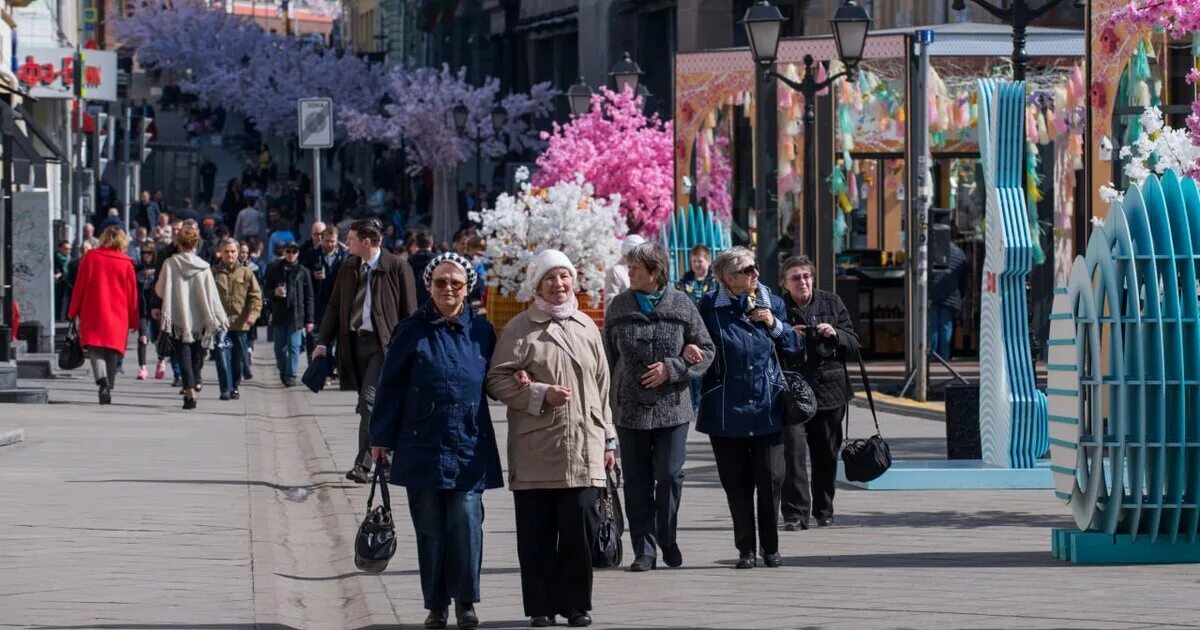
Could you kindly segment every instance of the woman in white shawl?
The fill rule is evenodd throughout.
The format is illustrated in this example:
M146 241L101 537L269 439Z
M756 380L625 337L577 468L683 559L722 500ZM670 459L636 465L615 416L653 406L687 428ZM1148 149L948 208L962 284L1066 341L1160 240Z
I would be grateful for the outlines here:
M186 224L176 235L175 242L178 252L164 263L156 285L156 293L162 298L161 317L161 328L172 340L173 351L181 368L183 384L183 409L194 409L196 404L195 394L198 388L198 380L205 356L220 332L228 329L229 321L218 295L218 289L208 263L194 253L200 242L199 229L193 224Z

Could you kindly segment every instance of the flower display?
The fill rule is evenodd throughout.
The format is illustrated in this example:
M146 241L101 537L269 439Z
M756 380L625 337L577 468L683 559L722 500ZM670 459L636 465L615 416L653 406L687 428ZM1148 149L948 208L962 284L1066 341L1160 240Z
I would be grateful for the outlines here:
M552 133L542 133L549 146L536 160L540 169L535 176L535 185L548 186L560 181L572 181L579 172L600 196L619 195L622 212L631 230L647 236L655 236L671 215L674 207L673 127L671 122L645 116L641 98L634 95L630 88L619 94L602 87L592 98L592 108L589 113L576 117L566 125L554 125Z
M1141 185L1153 172L1160 175L1170 168L1194 178L1200 174L1200 150L1187 130L1175 129L1165 125L1162 113L1157 107L1146 107L1140 118L1141 134L1133 143L1122 147L1118 155L1127 161L1122 168L1131 185ZM1102 200L1111 203L1122 198L1124 194L1111 183L1098 189Z
M481 223L480 233L487 242L485 255L493 264L486 284L507 296L515 295L522 302L533 299L533 287L524 285L528 266L537 253L546 249L559 249L574 263L580 275L577 290L588 295L593 306L599 304L606 269L620 258L620 241L627 233L626 223L620 212L621 197L616 194L605 197L596 196L592 185L584 181L581 173L570 180L557 182L546 188L536 187L528 181L528 169L522 168L515 174L521 190L516 195L500 194L493 209L470 213L471 219Z

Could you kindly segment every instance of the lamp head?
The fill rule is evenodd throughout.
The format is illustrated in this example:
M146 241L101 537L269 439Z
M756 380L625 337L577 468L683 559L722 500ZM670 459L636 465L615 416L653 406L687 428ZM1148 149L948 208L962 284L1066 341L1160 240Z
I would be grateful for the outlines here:
M847 0L838 9L834 17L830 19L840 60L848 67L854 67L862 60L865 48L866 37L871 25L872 19L868 12L854 0Z
M453 109L453 120L456 129L461 135L465 130L469 114L469 110L465 104L459 103Z
M585 114L590 110L592 90L581 75L578 83L569 87L565 94L572 114L578 116Z
M778 46L782 24L785 20L779 9L766 0L762 1L748 8L741 23L745 29L755 63L762 65L770 65L774 63L777 57Z
M614 80L618 92L623 92L627 87L636 92L640 77L643 73L640 67L632 59L630 53L626 51L623 54L623 59L615 64L612 68L609 74Z

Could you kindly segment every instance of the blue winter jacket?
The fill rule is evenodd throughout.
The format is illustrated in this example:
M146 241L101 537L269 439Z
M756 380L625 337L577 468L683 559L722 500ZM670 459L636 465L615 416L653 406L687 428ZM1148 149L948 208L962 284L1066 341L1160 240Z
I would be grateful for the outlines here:
M783 388L782 373L773 348L783 357L801 357L803 350L803 341L787 323L786 311L782 300L760 285L756 298L756 306L770 308L776 320L773 330L768 331L763 325L750 321L738 301L721 287L701 299L698 309L716 348L715 360L704 376L697 430L712 436L723 437L746 437L772 434L782 431L783 409L779 395Z
M502 486L501 464L484 388L485 376L497 341L493 327L467 307L461 316L453 320L442 319L431 302L398 324L393 334L380 375L370 427L370 445L393 449L390 483L416 489L480 490Z

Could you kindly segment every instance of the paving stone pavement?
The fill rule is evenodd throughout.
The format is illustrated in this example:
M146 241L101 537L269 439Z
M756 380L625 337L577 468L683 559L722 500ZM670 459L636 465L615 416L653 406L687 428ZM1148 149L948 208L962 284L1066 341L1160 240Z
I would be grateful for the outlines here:
M256 380L243 386L241 401L219 402L211 365L198 411L184 413L169 382L120 380L111 407L96 406L94 388L84 371L47 382L53 405L39 407L0 405L0 431L24 427L26 442L0 448L0 628L314 628L419 627L423 617L412 529L402 491L393 493L400 549L383 575L360 574L353 568L351 543L366 500L366 489L342 478L355 454L357 422L351 393L281 388L271 368L255 364ZM596 573L593 617L598 628L1186 628L1200 627L1200 580L1194 566L1079 567L1055 561L1048 554L1050 528L1071 525L1067 509L1048 491L956 492L870 492L839 488L836 527L781 534L785 567L737 572L728 513L706 437L692 433L680 524L684 567L636 574L614 569ZM524 628L511 497L507 490L487 491L481 615L485 628ZM898 457L938 457L944 428L939 422L885 415L880 419ZM493 406L493 415L504 453L504 409ZM866 410L854 409L855 435L866 430Z

